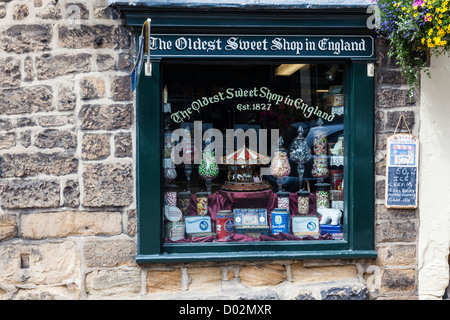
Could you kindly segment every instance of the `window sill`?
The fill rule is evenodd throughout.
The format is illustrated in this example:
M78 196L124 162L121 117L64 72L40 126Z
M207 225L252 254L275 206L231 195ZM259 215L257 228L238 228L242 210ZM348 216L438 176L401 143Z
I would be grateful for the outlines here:
M206 261L243 261L247 260L251 261L260 260L282 260L291 259L295 260L300 259L374 259L378 256L375 250L327 250L323 251L248 251L226 252L201 252L179 253L169 253L145 255L137 255L136 260L137 264L158 263Z

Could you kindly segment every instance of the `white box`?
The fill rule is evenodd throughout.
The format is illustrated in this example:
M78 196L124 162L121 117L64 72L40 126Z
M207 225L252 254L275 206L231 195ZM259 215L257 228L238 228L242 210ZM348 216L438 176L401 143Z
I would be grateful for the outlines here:
M301 236L299 237L308 236L319 237L320 235L320 228L319 221L318 217L301 216L297 216L292 218L292 233L296 236Z
M211 217L209 216L188 216L190 217L185 217L185 232L189 234L196 233L210 233L212 229L211 226Z

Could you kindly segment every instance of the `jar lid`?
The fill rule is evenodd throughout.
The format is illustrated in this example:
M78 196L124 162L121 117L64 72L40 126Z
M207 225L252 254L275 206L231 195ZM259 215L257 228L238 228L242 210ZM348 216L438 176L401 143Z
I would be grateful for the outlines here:
M172 222L176 222L181 220L182 218L182 213L180 209L178 207L174 206L167 206L167 207L165 211L165 215L167 219L168 220Z
M197 191L196 196L201 197L207 197L209 195L208 192L198 192Z
M320 188L329 188L330 186L330 184L328 183L321 183L319 182L315 184L315 187Z
M177 186L173 184L167 184L169 185L165 185L165 189L167 189L164 191L175 191L177 190Z
M285 208L275 208L271 211L274 212L287 212L289 211Z
M303 196L301 197L309 196L310 192L305 190L301 190L297 192L298 196Z
M277 192L277 196L280 197L289 197L290 193L288 192L282 191L284 192Z
M191 196L191 192L187 191L182 191L184 192L179 192L178 195L179 198L190 198Z

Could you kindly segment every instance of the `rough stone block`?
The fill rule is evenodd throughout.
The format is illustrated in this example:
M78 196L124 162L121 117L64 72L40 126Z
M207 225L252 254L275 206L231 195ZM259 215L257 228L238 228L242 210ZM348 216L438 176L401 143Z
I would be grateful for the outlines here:
M63 190L64 203L63 206L74 207L78 207L80 204L80 195L79 184L77 181L69 180L67 180Z
M329 288L323 289L321 291L322 300L369 300L369 293L367 287L361 284L355 284L353 285L349 285L337 286Z
M120 212L99 212L77 211L67 211L63 212L31 213L21 215L20 233L23 238L34 239L61 238L75 235L80 236L111 235L120 234L122 230L121 216Z
M120 49L129 46L130 40L129 33L123 27L107 25L80 25L76 28L64 27L60 27L58 31L58 43L59 47L76 49L85 48L101 48Z
M36 67L37 79L42 80L51 79L60 76L76 73L80 73L87 72L91 70L91 55L86 53L80 53L78 54L65 54L55 55L45 54L39 57L36 57Z
M26 18L29 14L29 9L27 5L23 4L18 4L20 5L15 5L13 9L13 20L22 20Z
M384 247L379 247L377 250L377 262L376 260L377 265L388 266L403 266L414 265L416 262L416 247L413 243L412 245L391 245Z
M127 101L132 100L131 83L130 77L128 76L120 76L112 79L111 83L111 87L110 92L111 90L112 99L115 101Z
M25 58L24 63L24 74L25 72L24 79L26 81L33 81L35 77L35 74L33 64L33 60L31 56L29 56Z
M76 244L71 241L61 241L53 243L47 242L34 244L22 242L11 242L0 245L0 283L5 284L16 284L21 285L28 284L49 286L64 283L75 283L79 281L80 277L80 260Z
M82 99L84 100L97 99L105 97L106 87L103 79L95 77L86 77L80 80L80 94Z
M416 270L412 269L383 269L381 273L381 284L379 292L381 293L394 292L415 291L415 286Z
M11 120L7 119L0 119L0 130L4 131L8 131L13 128L13 125Z
M376 199L384 200L385 198L385 180L379 180L381 181L376 181L375 189L376 193Z
M110 154L110 135L106 134L84 134L82 144L82 158L86 160L96 160L103 159L107 158Z
M22 145L24 148L28 148L31 144L31 131L27 130L28 131L25 131L18 133L18 137L17 139L18 143Z
M59 89L58 96L58 102L57 104L58 110L63 111L73 110L75 107L77 98L75 93L72 88L71 88L67 86L63 86Z
M132 157L132 140L131 133L120 133L116 135L115 135L114 139L115 145L115 157Z
M24 87L0 90L0 114L19 114L26 113L43 112L52 110L52 104L53 96L51 87L47 86L34 86L30 87Z
M407 132L408 128L410 129L408 130L413 130L415 122L415 115L414 111L392 111L394 112L389 111L388 113L387 111L387 118L386 129L390 128L394 131L397 126L398 123L399 125L398 129L401 132ZM400 125L399 120L401 115L403 115L408 127L406 127L404 121L400 121Z
M375 79L376 83L381 84L390 84L395 85L406 84L407 82L407 78L402 74L400 70L396 70L391 68L377 68L377 71L375 75Z
M126 233L130 236L135 236L137 233L137 218L136 209L133 209L128 211L127 220L127 231Z
M279 297L277 292L273 290L268 289L266 290L262 290L258 292L247 293L243 293L243 294L238 296L236 300L279 300Z
M14 215L4 214L0 214L0 242L6 240L10 239L16 236L17 232L17 225L16 216Z
M116 8L109 6L105 8L96 8L94 11L94 18L97 19L106 19L119 20L121 16L120 13L120 11Z
M76 300L80 299L80 291L78 286L74 283L69 284L49 286L33 286L29 287L21 288L14 293L14 299L17 300Z
M100 105L83 105L79 114L79 118L81 121L81 128L85 130L103 130L126 129L131 127L133 120L133 107L131 104L121 105Z
M60 186L58 181L52 180L9 180L0 182L1 198L1 208L8 209L40 208L45 208L58 207L60 200Z
M89 267L107 267L130 266L135 266L136 244L133 240L121 239L119 240L97 240L87 241L83 247L86 266Z
M376 242L411 242L416 241L416 224L415 220L411 219L404 219L402 220L380 221L376 222L375 232L375 236Z
M62 18L62 16L61 9L56 6L56 2L54 3L50 3L44 8L38 11L36 14L37 17L42 19L49 20L58 20Z
M274 286L279 284L286 280L287 280L286 267L283 265L272 265L256 265L255 266L251 265L243 266L239 273L240 280L242 284L249 287L262 286Z
M167 271L153 270L148 271L146 279L147 291L150 294L172 292L177 292L182 290L181 280L182 278L182 274L181 269L177 268L176 269Z
M190 281L188 289L190 291L208 291L219 290L221 287L222 275L222 271L220 267L191 267L187 269Z
M376 92L376 108L384 108L401 107L413 105L415 102L414 98L411 102L409 96L409 92L407 89L388 88L382 89Z
M97 55L96 64L97 62L98 71L101 71L114 70L115 66L115 58L112 56L108 54L99 54Z
M35 176L40 174L55 175L64 175L76 173L78 168L78 160L73 153L63 152L65 153L44 153L39 152L31 154L27 153L8 154L4 154L0 160L0 166L2 169L2 177L22 177Z
M16 145L15 134L13 133L9 133L7 134L0 134L0 150L4 149L8 149L15 146ZM1 162L1 158L0 160Z
M346 265L326 266L304 267L302 263L297 262L291 265L292 280L293 284L298 284L302 285L304 284L322 282L339 280L343 279L356 278L357 274L357 269L355 265Z
M0 58L0 87L14 87L20 85L21 81L20 60L16 59L10 57L6 58Z
M122 296L127 297L139 295L141 287L141 269L111 269L109 270L95 270L86 274L85 283L86 293L91 297L103 297Z
M51 50L52 29L52 25L38 25L22 24L13 26L0 33L0 47L3 51L12 52L19 54L29 52Z
M6 6L4 5L0 5L0 19L3 19L6 15Z
M39 125L43 127L56 127L63 126L69 124L74 124L75 120L74 121L74 116L70 115L53 115L49 116L41 116L36 118L38 125Z
M116 164L86 164L84 168L83 178L84 180L84 201L83 205L89 207L120 206L126 206L132 204L134 190L133 173L132 164L126 164L118 163Z
M71 131L67 130L47 129L43 131L36 134L35 139L35 145L40 148L54 148L71 149L75 149L77 145L77 138L75 133Z
M384 204L382 205L376 205L375 208L376 219L379 220L397 220L404 219L408 220L417 218L417 210L403 209L387 209L385 205Z

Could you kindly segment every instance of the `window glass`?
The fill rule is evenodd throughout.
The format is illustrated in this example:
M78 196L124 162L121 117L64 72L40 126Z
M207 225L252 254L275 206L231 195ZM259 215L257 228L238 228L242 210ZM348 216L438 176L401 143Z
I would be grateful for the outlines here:
M163 95L164 147L163 154L164 182L164 207L163 214L165 242L178 243L218 242L327 240L332 241L344 238L344 123L345 97L344 78L346 65L334 63L295 64L289 63L211 63L164 63L163 68Z

